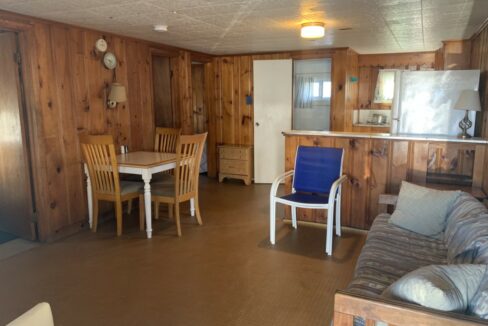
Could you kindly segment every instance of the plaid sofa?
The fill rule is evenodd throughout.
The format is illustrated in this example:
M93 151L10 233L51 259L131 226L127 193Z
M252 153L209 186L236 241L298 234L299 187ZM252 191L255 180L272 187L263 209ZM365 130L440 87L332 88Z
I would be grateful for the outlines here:
M358 259L353 279L348 286L346 290L351 292L373 296L379 296L391 284L407 273L426 265L439 264L454 264L465 263L488 264L488 209L481 203L469 194L463 192L454 203L448 215L444 235L441 239L430 238L398 227L389 223L389 214L380 214L375 220L369 232L366 242Z

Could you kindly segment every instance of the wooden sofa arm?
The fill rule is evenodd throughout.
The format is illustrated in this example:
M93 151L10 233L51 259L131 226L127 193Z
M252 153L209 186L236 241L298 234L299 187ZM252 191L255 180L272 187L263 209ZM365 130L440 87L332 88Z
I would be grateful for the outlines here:
M376 321L381 321L389 325L401 326L404 325L454 326L483 325L488 325L488 320L486 321L470 316L439 311L407 303L380 298L374 298L344 291L337 291L335 295L334 306L334 326L353 326L353 322L354 316L364 318L366 326L374 326Z

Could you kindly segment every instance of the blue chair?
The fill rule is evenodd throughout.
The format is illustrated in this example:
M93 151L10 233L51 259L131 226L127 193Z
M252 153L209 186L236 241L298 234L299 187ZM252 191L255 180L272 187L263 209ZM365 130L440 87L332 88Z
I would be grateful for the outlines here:
M336 215L336 233L339 237L341 233L340 211L341 203L341 193L342 183L347 180L347 176L342 174L342 167L344 150L340 148L332 148L299 146L297 150L295 164L295 170L291 170L276 178L272 185L270 195L270 240L271 244L275 244L276 215L276 203L280 203L291 206L292 220L292 224L293 228L297 228L296 207L315 209L327 209L327 228L325 252L330 256L332 253L332 232L334 220L334 208ZM292 193L278 197L277 192L280 183L287 178L293 176Z

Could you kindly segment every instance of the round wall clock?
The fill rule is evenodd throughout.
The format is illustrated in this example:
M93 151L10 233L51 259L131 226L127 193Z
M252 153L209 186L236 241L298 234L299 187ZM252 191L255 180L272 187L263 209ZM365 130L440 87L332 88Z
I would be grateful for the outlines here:
M114 54L110 52L108 52L104 55L103 60L103 62L106 68L107 68L111 70L115 68L117 64L117 60Z
M96 50L103 53L107 50L107 43L105 39L101 38L96 41L95 46Z

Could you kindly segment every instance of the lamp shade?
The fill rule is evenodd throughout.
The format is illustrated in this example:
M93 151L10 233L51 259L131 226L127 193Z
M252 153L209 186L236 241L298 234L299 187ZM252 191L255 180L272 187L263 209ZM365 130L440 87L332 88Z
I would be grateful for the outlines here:
M109 101L118 102L116 103L124 102L127 100L126 91L125 86L124 86L119 83L113 83L111 86L108 98Z
M481 111L481 107L479 94L478 91L470 90L463 90L460 95L456 103L453 108L453 109L462 110L477 111Z

